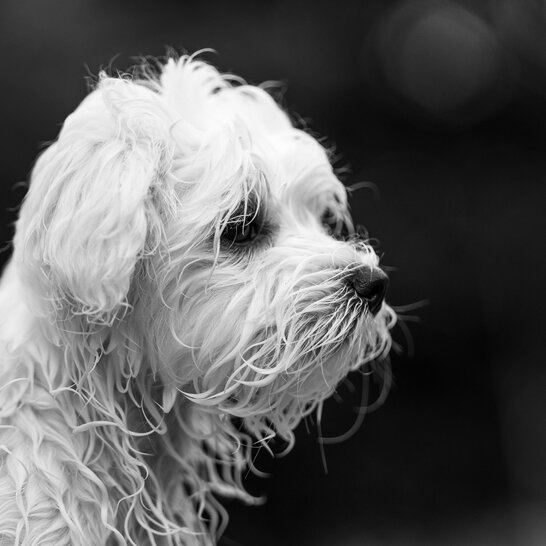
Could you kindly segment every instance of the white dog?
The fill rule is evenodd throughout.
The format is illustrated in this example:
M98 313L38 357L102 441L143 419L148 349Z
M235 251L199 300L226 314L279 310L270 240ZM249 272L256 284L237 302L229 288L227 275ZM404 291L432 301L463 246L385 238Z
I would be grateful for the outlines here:
M4 273L0 290L0 544L36 546L133 545L213 545L227 520L217 495L253 500L242 488L241 476L251 463L252 447L278 436L293 444L293 431L302 418L318 408L347 373L387 354L395 313L384 302L386 279L373 249L353 233L344 186L335 178L325 150L310 135L293 127L287 116L264 90L218 74L214 68L192 57L168 60L156 76L101 78L95 89L66 120L58 138L38 159L16 228L13 256Z

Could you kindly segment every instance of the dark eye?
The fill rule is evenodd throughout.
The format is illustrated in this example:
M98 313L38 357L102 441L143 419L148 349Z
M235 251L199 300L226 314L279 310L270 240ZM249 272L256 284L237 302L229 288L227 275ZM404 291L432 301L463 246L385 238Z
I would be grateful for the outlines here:
M342 239L347 238L350 234L350 229L345 220L336 215L330 208L326 208L323 213L321 217L321 222L324 227L329 234L335 238L339 238Z
M256 238L259 233L259 227L258 222L254 219L241 222L229 222L222 233L223 238L231 243L241 244L249 242Z
M342 222L334 213L330 208L326 208L321 217L321 222L326 229L329 233L334 234L338 231L340 226L341 226Z

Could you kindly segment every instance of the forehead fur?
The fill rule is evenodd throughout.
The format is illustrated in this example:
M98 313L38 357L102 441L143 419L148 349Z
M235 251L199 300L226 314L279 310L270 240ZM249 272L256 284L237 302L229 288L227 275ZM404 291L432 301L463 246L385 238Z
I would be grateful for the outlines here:
M294 128L287 115L264 89L243 83L230 76L222 75L212 66L188 56L177 60L171 59L167 62L157 83L157 90L169 109L172 122L172 134L178 136L182 130L187 138L188 130L200 141L199 151L208 152L223 162L227 169L236 170L255 167L260 170L268 170L271 179L277 179L279 185L301 178L311 165L331 171L329 160L324 148L314 139L301 130ZM249 158L251 166L243 164Z
M206 131L220 124L232 123L239 117L253 134L260 132L271 134L282 132L292 127L289 119L266 91L258 87L248 85L228 75L221 75L214 67L191 57L183 57L177 60L170 59L163 68L159 81L159 92L171 109L199 129Z
M214 67L191 57L168 60L152 87L169 117L169 137L173 144L168 173L172 184L185 190L185 212L192 221L210 222L219 211L232 210L251 195L273 198L300 206L314 207L313 203L334 198L343 207L346 203L345 190L334 174L325 149L313 138L303 131L294 127L287 115L264 89L246 84L229 76L221 75Z

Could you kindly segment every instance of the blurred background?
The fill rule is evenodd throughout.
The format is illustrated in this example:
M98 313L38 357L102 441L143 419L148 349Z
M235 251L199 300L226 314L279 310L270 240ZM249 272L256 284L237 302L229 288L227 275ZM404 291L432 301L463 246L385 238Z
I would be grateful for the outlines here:
M267 504L253 508L229 501L231 519L221 546L495 545L546 545L546 368L544 358L546 155L546 3L542 0L421 1L409 0L224 2L81 0L2 0L0 5L1 83L1 178L2 242L8 244L26 179L42 143L55 138L61 123L86 94L86 78L104 68L113 72L131 67L138 55L163 55L168 45L181 52L213 47L219 54L205 56L223 71L240 75L251 83L278 79L285 89L283 102L329 143L336 143L345 184L371 183L352 194L354 219L378 239L383 264L392 267L388 301L407 316L393 334L401 350L392 355L394 385L386 402L349 440L320 449L318 428L311 421L298 429L296 449L277 460L260 452L257 464L270 478L247 477L249 491L267 496ZM356 374L326 406L322 427L324 436L337 436L352 428L361 399L361 378Z

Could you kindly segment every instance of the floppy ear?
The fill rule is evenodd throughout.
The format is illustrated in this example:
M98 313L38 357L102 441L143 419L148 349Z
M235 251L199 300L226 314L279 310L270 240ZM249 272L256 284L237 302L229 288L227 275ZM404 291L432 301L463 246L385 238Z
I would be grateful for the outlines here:
M30 188L21 211L15 242L15 262L22 264L21 271L34 273L31 283L39 288L39 297L53 303L57 310L68 307L72 314L85 315L89 322L110 323L126 300L138 256L145 250L151 206L150 189L167 169L168 153L164 132L169 128L159 95L146 86L127 80L102 77L98 86L67 119L57 140L39 158L32 174Z

